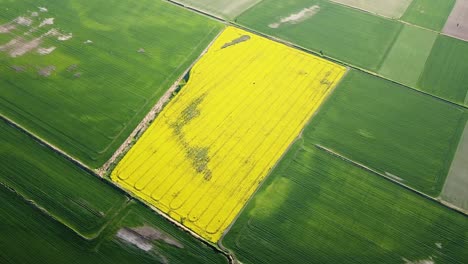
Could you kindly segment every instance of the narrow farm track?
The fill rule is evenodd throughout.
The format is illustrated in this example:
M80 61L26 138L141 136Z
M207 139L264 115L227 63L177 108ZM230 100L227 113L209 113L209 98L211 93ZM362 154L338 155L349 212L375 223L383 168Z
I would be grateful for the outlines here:
M347 162L352 164L357 167L361 168L372 173L382 177L388 180L425 198L436 202L459 213L463 214L468 217L468 211L453 205L438 198L435 198L424 193L401 182L378 171L351 159L335 151L321 145L316 144L315 147L320 150L326 152L331 155L335 156Z

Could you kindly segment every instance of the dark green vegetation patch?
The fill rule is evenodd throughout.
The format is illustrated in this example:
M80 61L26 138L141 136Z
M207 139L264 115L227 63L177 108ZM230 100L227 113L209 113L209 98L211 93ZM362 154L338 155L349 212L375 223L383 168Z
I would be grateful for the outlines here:
M375 174L369 172L315 147L312 139L307 132L304 137L295 144L247 206L223 240L223 244L231 250L242 263L375 263L466 263L468 259L468 220L465 216L399 186ZM307 128L308 132L315 125L313 123Z
M136 2L127 0L72 0L68 1L50 0L34 1L30 0L12 1L1 0L0 24L2 28L0 41L0 113L6 116L92 167L100 167L122 143L160 97L199 55L221 28L221 24L187 10L159 0L144 0Z
M468 112L464 109L382 79L356 71L351 71L345 78L331 97L323 106L310 128L304 133L315 142L333 150L350 159L374 169L383 174L432 196L437 196L440 192L443 185L467 118Z
M419 88L427 92L458 103L468 105L468 42L442 35L440 35L436 41L426 64L426 67L422 76L419 82Z
M127 198L123 193L94 176L83 171L48 148L41 145L16 129L0 120L0 154L1 158L0 171L0 263L178 263L227 263L227 259L221 254L205 245L189 234L180 230L168 221L143 205ZM132 239L139 241L139 244L131 243Z
M430 29L437 31L441 31L445 24L455 4L455 0L413 0L413 1L405 13L402 18L404 21Z
M322 0L297 0L287 1L265 0L239 16L237 22L255 30L290 41L305 48L313 50L354 65L376 71L402 28L402 24L395 21L372 15L368 13Z

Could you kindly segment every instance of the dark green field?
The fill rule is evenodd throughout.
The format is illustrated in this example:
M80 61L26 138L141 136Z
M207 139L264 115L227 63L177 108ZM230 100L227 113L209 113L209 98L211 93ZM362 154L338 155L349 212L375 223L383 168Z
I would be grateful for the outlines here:
M426 64L426 67L420 80L418 85L420 89L430 93L460 104L468 105L468 42L442 35L440 35L436 41Z
M57 47L49 55L39 55L35 48L21 56L16 56L15 49L3 47L4 51L0 51L0 114L8 117L92 167L98 167L106 161L136 126L160 97L199 55L222 27L220 23L163 1L96 0L72 1L48 0L34 1L30 0L14 1L1 0L0 26L21 16L32 21L30 26L17 26L8 33L0 34L0 47L14 40L31 41L42 36L41 48ZM44 34L53 29L58 30L63 37L71 33L72 37L65 41L57 40L60 36ZM46 25L31 33L27 33L47 18L54 18L53 25ZM45 7L49 11L41 13L37 7ZM31 16L33 10L39 16Z
M306 133L292 148L249 203L231 229L223 239L223 245L230 249L242 263L390 263L443 263L460 264L468 262L468 218L441 205L403 188L377 175L370 173L315 147L309 133ZM308 132L315 126L313 121L308 128Z
M363 164L403 183L432 196L437 196L440 192L443 185L468 115L468 111L464 109L376 77L356 71L352 71L345 78L331 97L322 107L310 128L304 133L316 143L333 150L350 159Z
M375 71L378 69L388 51L402 28L402 24L395 21L376 16L340 5L321 0L299 0L287 1L265 0L243 14L235 20L240 24L266 34L281 38L317 52L321 51L326 55L360 67ZM314 14L304 20L283 24L276 29L268 26L294 14L298 14L306 8L310 8L318 6Z
M23 133L1 121L0 126L0 156L2 161L0 165L0 196L2 200L0 207L0 252L0 263L136 263L148 263L161 262L161 255L174 263L226 263L224 256L209 248L187 233L183 232L148 208L128 199L126 195L94 176L85 172L46 147L39 144ZM151 226L176 240L183 248L176 247L159 240L153 241L155 248L147 253L115 237L118 228L127 227L140 227L145 225ZM36 205L40 206L44 211L40 211Z
M109 186L95 176L85 172L72 163L48 148L39 144L27 135L12 127L0 119L0 157L2 161L0 165L0 183L13 189L26 198L31 200L48 211L59 219L85 236L92 237L96 235L106 222L118 212L128 199L119 191Z
M441 31L445 24L455 3L455 0L413 0L413 1L403 16L401 20L420 26L437 31Z
M103 235L97 239L89 241L82 239L69 229L45 215L16 195L0 185L0 197L2 201L0 208L0 263L74 263L78 264L85 263L95 264L108 263L162 263L166 261L170 263L227 263L227 259L222 255L217 253L212 249L199 242L188 234L178 230L164 219L154 214L147 208L139 204L131 202L126 208L120 219L116 219L105 231ZM171 245L160 240L152 241L153 249L146 252L117 238L115 234L120 228L129 227L138 227L144 225L151 227L181 244L183 248Z

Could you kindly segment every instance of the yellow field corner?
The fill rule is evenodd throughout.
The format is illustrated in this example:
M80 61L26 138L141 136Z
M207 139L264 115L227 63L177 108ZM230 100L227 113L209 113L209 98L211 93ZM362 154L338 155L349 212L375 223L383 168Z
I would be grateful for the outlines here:
M294 140L333 87L342 77L346 71L344 67L234 27L227 27L191 70L189 81L160 114L131 150L124 157L112 173L112 180L211 242L216 243L262 181Z

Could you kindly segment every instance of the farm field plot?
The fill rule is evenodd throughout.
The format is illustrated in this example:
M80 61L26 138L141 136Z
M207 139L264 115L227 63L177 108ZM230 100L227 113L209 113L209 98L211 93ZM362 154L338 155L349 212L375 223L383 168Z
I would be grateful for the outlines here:
M2 234L0 238L0 263L88 263L92 264L139 263L227 263L227 259L222 255L209 248L186 233L179 230L164 219L140 204L130 202L121 218L112 223L98 239L90 241L82 239L69 229L45 215L21 198L0 185L0 230ZM123 230L133 230L135 236L139 237L140 248L122 239Z
M34 1L30 0L12 1L0 0L0 76L0 114L11 119L95 169L103 164L128 136L159 98L197 57L220 30L222 25L210 19L163 1L142 0L137 2L126 0L76 0L64 1L52 0Z
M238 17L236 21L240 24L256 30L294 43L317 52L322 52L326 55L353 65L374 71L378 70L386 55L403 26L402 23L324 0L298 0L286 1L264 0Z
M448 202L468 211L468 144L468 123L466 123L462 137L460 141L453 161L450 168L448 176L441 195L441 198Z
M446 0L442 1L438 0L413 0L411 4L401 19L407 22L413 24L437 31L441 31L443 28L455 4L455 0Z
M122 193L100 181L94 176L84 171L48 148L39 144L27 135L10 126L0 119L0 184L13 189L25 198L30 200L40 206L83 235L91 237L100 230L105 223L123 206L127 199Z
M468 41L468 0L457 0L455 5L443 29L443 33L463 40Z
M172 0L175 2L197 9L219 17L222 17L228 19L232 19L236 17L249 8L262 1L263 0L238 0L234 1L230 0Z
M281 162L246 207L240 216L222 240L223 245L232 251L242 263L256 264L267 263L411 263L443 263L460 264L468 262L468 218L437 203L429 200L397 185L377 175L370 173L313 146L313 139L306 135L302 142L298 141ZM307 127L308 131L314 127L314 121Z
M419 81L418 86L420 89L430 93L460 104L468 105L468 42L456 39L448 36L440 35L437 39L432 50L431 54L428 59L425 69Z
M323 106L315 118L313 126L305 132L314 142L339 153L348 158L371 168L393 179L434 197L438 196L442 188L468 116L468 110L442 101L383 79L352 70L342 82L340 86Z
M396 40L378 72L380 74L388 78L412 87L416 87L419 79L424 69L427 60L438 35L437 33L417 27L409 25L404 25L403 29Z
M233 27L228 27L191 70L190 79L178 95L174 98L112 172L112 180L156 207L209 241L216 242L238 213L267 174L298 135L306 123L345 72L344 67Z
M412 1L413 0L394 0L390 1L386 0L330 0L330 1L346 5L360 9L368 12L373 13L391 18L397 19L401 17L404 13Z

